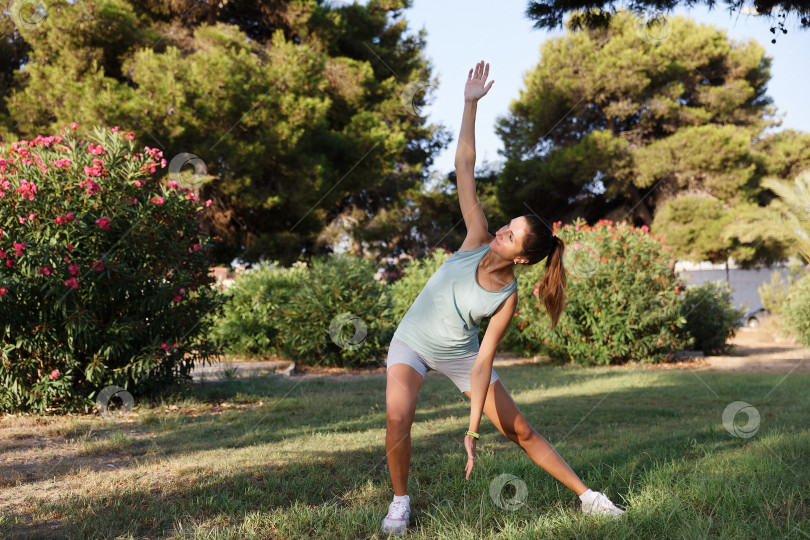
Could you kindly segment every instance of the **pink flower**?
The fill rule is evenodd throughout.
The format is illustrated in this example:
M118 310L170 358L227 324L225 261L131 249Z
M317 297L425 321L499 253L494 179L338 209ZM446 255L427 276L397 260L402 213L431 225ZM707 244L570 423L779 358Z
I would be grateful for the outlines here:
M86 177L85 180L79 183L79 186L85 188L86 194L91 195L102 190L99 185L89 177Z
M68 270L71 275L75 275L79 273L79 268L77 264L74 263L68 266Z
M163 197L157 196L158 197L154 197L150 198L150 202L160 205L163 204L164 200Z
M73 247L74 247L72 243L68 243L67 245L68 251L72 251Z
M16 254L18 258L22 256L22 254L23 248L27 245L25 242L21 243L13 242L13 245L16 252Z
M575 231L579 231L580 228L579 225L576 225L574 228Z
M69 279L64 283L65 285L73 287L74 289L78 289L78 285L75 277Z
M539 289L534 287L532 295L533 294L535 296L539 296Z
M39 268L38 270L38 274L50 275L53 271L53 269L49 264L48 266L44 266Z
M71 128L73 129L77 129L78 127L80 125L75 122L72 122L71 124Z
M206 207L210 207L211 203L212 205L212 200L210 199L208 199L205 204Z
M99 272L104 271L105 267L102 260L98 260L92 264L92 268L97 271Z
M8 289L4 287L1 287L0 290L0 297L4 296L8 291Z
M55 218L54 221L58 224L63 225L69 223L74 217L74 216L73 212L69 213L65 216L64 217L60 215Z
M663 248L661 249L668 250L669 250L669 246L665 245L661 247Z
M168 351L169 347L170 349L169 345L164 342L164 343L161 344L161 348Z
M110 219L105 216L96 220L95 219L96 224L102 229L109 229L109 227Z
M135 183L136 187L140 187L142 186L142 182L140 180L136 180Z
M113 132L113 133L118 131L121 128L117 125L113 127L111 131Z
M20 194L23 199L27 197L30 200L34 200L34 196L37 192L37 186L33 183L23 179L20 186L16 191Z
M51 380L58 378L60 374L60 372L58 369L54 369L49 376Z
M580 248L580 244L577 242L576 241L573 245L573 250L574 248L576 250Z
M168 187L173 189L177 189L178 185L176 181L172 180L168 182Z
M649 231L649 227L646 224L641 226L641 230L645 232Z

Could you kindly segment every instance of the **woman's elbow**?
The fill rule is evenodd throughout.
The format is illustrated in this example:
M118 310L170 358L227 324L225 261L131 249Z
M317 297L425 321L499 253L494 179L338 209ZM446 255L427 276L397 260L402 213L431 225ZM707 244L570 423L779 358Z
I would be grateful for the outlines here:
M463 153L457 153L455 157L454 165L456 170L464 170L466 171L474 169L475 163L475 154Z

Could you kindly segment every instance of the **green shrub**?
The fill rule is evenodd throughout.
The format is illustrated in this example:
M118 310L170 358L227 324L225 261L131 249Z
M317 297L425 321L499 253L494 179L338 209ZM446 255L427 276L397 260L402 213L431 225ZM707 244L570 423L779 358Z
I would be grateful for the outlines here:
M394 328L391 321L391 300L384 286L374 279L376 265L370 260L344 254L315 257L306 275L287 303L279 308L278 327L283 353L300 364L315 364L345 367L358 367L383 363Z
M452 254L441 248L437 248L424 257L412 260L404 265L402 269L402 276L388 286L392 301L391 316L392 322L395 328L399 323L424 287L429 279Z
M188 378L195 361L212 355L204 316L218 307L221 295L210 288L207 251L213 245L201 235L197 216L205 207L189 188L179 188L174 180L165 185L149 174L167 165L159 150L146 147L144 153L136 150L132 134L96 128L91 142L78 140L71 134L15 142L6 150L0 147L0 300L0 411L92 409L97 394L108 385L119 385L135 397L164 390Z
M784 316L785 323L796 335L797 341L806 347L810 347L810 273L806 275L794 283L791 288L790 293L783 307L782 312Z
M737 324L744 314L746 310L734 308L731 302L731 291L727 282L721 280L714 282L709 281L700 285L687 285L681 305L681 315L686 318L688 333L695 338L694 347L708 355L726 354L730 348L726 341L735 335Z
M519 299L513 322L508 328L500 347L524 355L545 354L558 361L586 364L616 364L630 361L657 362L664 360L668 352L688 347L692 341L685 329L686 321L680 313L680 291L683 284L668 267L669 255L662 239L648 233L646 226L638 229L623 222L615 224L604 219L594 226L589 226L580 218L572 224L563 226L558 222L554 224L554 231L565 243L564 264L568 273L565 308L556 328L552 332L550 319L543 305L538 288L545 270L545 259L532 266L520 266L515 272L518 279Z
M306 274L306 269L298 267L290 268L279 267L276 261L273 266L261 265L239 275L232 285L226 292L227 300L223 306L222 315L214 321L211 336L221 344L221 349L227 353L251 356L265 354L282 354L279 332L277 312L280 306L286 305Z
M772 273L770 282L762 284L758 289L761 301L762 307L775 314L779 314L786 301L792 286L796 281L804 275L805 269L805 265L798 260L794 260L788 267L787 280L782 277L782 272L774 272Z

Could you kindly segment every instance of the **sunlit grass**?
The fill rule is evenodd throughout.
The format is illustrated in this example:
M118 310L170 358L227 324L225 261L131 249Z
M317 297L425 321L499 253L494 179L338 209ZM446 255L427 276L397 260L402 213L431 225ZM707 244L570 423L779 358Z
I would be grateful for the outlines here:
M464 480L466 457L462 442L469 418L469 402L445 377L431 372L420 391L414 427L409 490L412 503L410 538L798 538L810 536L810 402L807 390L810 375L771 375L522 365L496 368L513 397L534 428L548 439L590 488L604 492L628 512L619 522L582 515L578 497L533 463L519 447L499 434L487 419L482 420L477 463L469 481ZM375 538L393 494L385 456L385 377L332 381L275 377L234 380L195 389L192 395L150 408L136 407L133 421L83 417L62 419L40 426L26 418L7 418L0 433L15 433L11 444L25 444L25 432L45 440L54 437L67 440L70 451L31 453L30 461L47 460L48 468L1 490L0 494L17 496L23 503L0 518L0 537L55 536L134 538L162 536L186 538ZM722 425L723 410L733 401L749 402L761 413L760 429L750 438L735 437ZM514 510L499 507L489 494L494 481L502 474L511 474L527 486L527 498ZM508 484L501 496L511 500L516 490Z

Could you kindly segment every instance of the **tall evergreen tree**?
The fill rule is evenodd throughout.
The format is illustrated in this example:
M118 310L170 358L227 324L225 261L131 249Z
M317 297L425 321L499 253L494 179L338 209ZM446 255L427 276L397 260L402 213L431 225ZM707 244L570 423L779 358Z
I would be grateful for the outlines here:
M507 214L526 210L526 206L551 220L581 216L588 220L628 218L647 225L668 237L667 228L653 223L655 211L684 194L695 193L720 201L723 213L739 205L755 205L762 190L758 180L774 168L758 148L765 128L777 126L771 100L766 94L770 60L757 42L731 42L723 31L678 17L668 20L666 28L648 28L629 12L619 12L605 28L570 29L566 35L543 43L540 63L526 77L524 89L510 107L510 115L499 120L498 131L504 142L506 162L499 183L499 196ZM771 244L734 251L743 261L767 260L777 255L781 245ZM717 245L714 239L704 246L689 245L703 256L718 257L735 248L734 240ZM785 142L775 137L770 143L786 148ZM705 216L690 215L690 219L709 219ZM669 216L683 216L682 209Z
M638 14L653 13L655 17L668 14L679 5L691 7L697 4L706 4L710 10L715 6L717 0L634 0L629 3L612 0L589 0L585 2L578 0L530 0L526 12L527 16L534 21L537 28L552 28L561 26L566 15L574 15L576 26L606 26L619 9L627 8ZM800 29L810 28L810 4L805 0L725 0L724 6L730 15L748 14L765 16L774 25L769 29L774 36L788 33L788 19L794 19Z
M409 34L402 14L409 0L370 0L366 6L315 2L311 0L272 1L120 0L78 0L72 4L43 0L47 14L40 24L16 29L30 50L18 69L4 103L8 109L4 139L30 138L41 132L53 132L75 120L86 129L95 124L118 125L134 132L142 143L161 148L168 158L186 153L199 157L207 174L200 196L215 201L204 216L212 232L228 239L217 256L227 262L236 254L250 261L263 256L289 264L305 251L332 249L316 241L329 224L348 212L365 221L405 205L409 193L423 185L433 153L447 145L450 137L441 126L431 125L415 113L429 96L412 90L431 84L431 67L423 55L425 32Z

